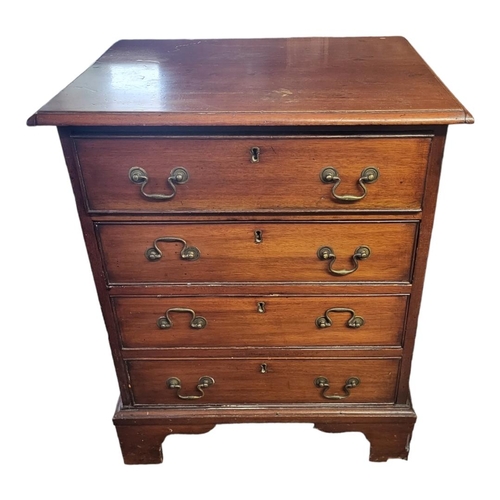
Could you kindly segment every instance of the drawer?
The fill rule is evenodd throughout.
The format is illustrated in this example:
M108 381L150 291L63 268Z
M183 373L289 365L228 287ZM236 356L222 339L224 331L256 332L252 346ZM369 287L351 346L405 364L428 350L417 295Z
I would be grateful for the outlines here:
M315 359L231 359L151 360L131 360L127 362L134 403L140 405L216 404L293 403L394 403L399 365L399 358ZM351 389L345 387L348 381L355 377L360 383ZM202 377L210 377L215 383L203 384ZM320 377L326 379L328 387L315 381ZM324 396L348 396L341 399L332 399ZM182 399L187 396L197 399Z
M299 211L303 212L355 210L420 210L431 137L386 137L340 137L236 138L96 137L74 138L74 145L84 184L87 200L87 207L90 212L166 213ZM379 172L375 182L360 182L364 170L370 166ZM323 183L320 177L326 167L335 168L338 180ZM131 181L129 174L135 166L142 169L136 184ZM365 188L368 193L362 199L350 201L338 199L347 196L361 197ZM188 175L187 183L182 175L176 181L179 166L184 168ZM149 195L174 195L166 199L158 200ZM335 197L331 192L335 186Z
M113 302L123 346L127 348L198 347L237 347L266 346L270 347L331 346L400 346L404 325L407 301L407 296L354 296L287 297L176 297L116 297Z
M133 224L96 224L107 271L108 281L113 284L156 283L234 282L342 282L365 281L409 282L417 227L417 222L332 223L316 222L312 223L265 223Z

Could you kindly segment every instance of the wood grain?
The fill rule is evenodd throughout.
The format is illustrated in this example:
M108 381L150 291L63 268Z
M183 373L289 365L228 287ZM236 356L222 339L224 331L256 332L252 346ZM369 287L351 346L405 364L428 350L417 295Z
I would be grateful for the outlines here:
M162 462L161 445L164 438L174 433L195 434L207 432L219 423L268 422L290 422L315 423L314 427L324 432L336 433L345 432L362 432L370 442L370 460L380 462L392 458L408 459L409 445L416 417L410 403L406 405L365 405L363 410L363 405L284 405L276 412L276 405L248 405L244 407L224 406L220 407L204 406L202 411L193 411L193 407L182 406L165 408L148 406L143 408L137 407L130 411L119 402L113 421L119 436L125 463L158 463Z
M414 243L417 227L416 223L379 223L230 224L101 224L97 226L107 270L109 283L120 284L146 283L241 282L298 282L302 281L331 282L380 281L409 282ZM353 269L352 256L359 245L368 245L371 250L370 258L360 261L358 270L345 276L334 276L328 270L329 262L318 258L317 251L325 245L330 246L337 256L333 269ZM197 246L201 255L197 261L182 260L179 255L183 245L179 243L159 243L163 255L161 259L153 262L146 260L145 253L157 238L168 236L183 238L189 246ZM259 245L254 242L254 230L261 230L263 241Z
M124 348L203 347L248 347L363 346L398 346L401 342L406 312L407 296L324 296L318 297L286 297L264 296L252 298L244 297L116 297L113 301ZM170 312L173 324L169 329L160 329L156 323L171 308L189 308L207 320L205 328L198 330L190 327L191 314L183 312ZM360 328L349 328L346 322L352 317L349 312L330 312L332 327L320 328L316 325L316 318L324 316L326 309L335 308L350 308L365 321ZM259 312L259 303L263 303L263 312Z
M221 423L254 422L308 422L325 432L362 431L371 443L370 461L405 458L416 417L410 401L409 378L447 128L452 123L473 123L473 118L404 39L399 37L241 40L119 41L92 66L27 121L29 125L57 125L71 181L118 378L121 399L114 418L125 463L160 463L162 439L173 433L201 434ZM127 176L131 167L142 167L150 177L146 193L168 193L166 180L174 166L187 168L190 178L169 202L151 202ZM335 167L341 179L337 194L362 194L358 181L362 168L377 167L380 175L363 200L347 203L332 198L331 184L320 182L322 168ZM200 250L201 258L192 262L180 258L180 243L157 243L164 255L155 262L147 261L145 253L159 237L179 237ZM318 259L318 248L329 245L336 254L333 270L352 269L355 248L366 244L372 253L353 273L339 276L328 271L329 261ZM187 312L173 312L171 329L158 329L156 321L171 307L189 308L209 321L205 329L192 329ZM364 318L365 324L357 329L346 328L348 313L330 313L332 327L320 329L314 321L332 307L347 307ZM346 399L331 400L324 395L341 394L349 376L362 380ZM200 399L182 399L180 395L202 395L197 388L201 376L212 376L216 381ZM320 376L329 378L330 388L323 394L313 381ZM165 383L172 376L181 379L179 392ZM260 147L259 162L250 162L251 147ZM258 312L258 302L264 302L264 312Z
M29 125L87 126L206 125L356 125L439 124L473 122L472 117L429 68L409 43L402 37L313 38L241 40L123 40L116 43L94 64L29 119Z
M425 174L431 139L427 137L414 137L406 138L374 135L363 137L294 137L284 138L256 137L250 139L210 137L201 138L101 137L75 138L74 143L86 190L88 209L91 213L190 213L255 211L264 212L311 211L420 210L423 195ZM189 173L188 183L177 186L177 192L172 199L161 201L149 199L141 194L140 186L131 182L127 173L133 167L142 167L149 177L145 192L149 194L172 194L167 182L172 168L183 166ZM330 166L337 170L342 183L335 189L338 195L362 195L362 190L358 183L363 169L374 166L379 172L379 178L372 184L366 184L368 193L364 199L347 203L336 200L331 194L332 185L321 182L320 174L324 168ZM259 163L251 163L250 151L252 147L260 148Z
M131 388L135 404L140 405L260 404L273 403L325 403L334 405L341 403L394 403L396 385L400 362L399 358L383 359L366 358L342 359L230 359L199 359L193 358L188 360L129 360L127 364L129 369ZM330 389L327 394L344 394L343 388L348 378L357 376L362 383L351 391L349 398L339 400L330 400L321 396L322 389L315 387L314 380L320 376L327 377L330 383ZM215 379L215 384L205 390L204 398L193 400L178 399L177 390L168 388L166 382L171 376L181 379L181 395L200 395L196 388L201 376L209 376ZM267 373L261 373L261 363L267 363Z
M417 227L416 223L402 223L268 224L257 224L157 224L99 224L98 229L109 281L116 284L138 283L251 282L315 281L319 282L382 281L409 282L414 242ZM179 243L159 243L164 257L153 262L146 260L145 253L157 238L170 236L181 238L200 251L201 257L195 261L181 260L180 255L183 245ZM316 252L325 245L331 247L337 256L333 269L349 270L354 268L352 256L360 245L368 245L372 251L370 257L360 262L357 271L344 276L335 276L328 271L330 261L320 260ZM253 233L257 230L262 231L262 243L256 245Z

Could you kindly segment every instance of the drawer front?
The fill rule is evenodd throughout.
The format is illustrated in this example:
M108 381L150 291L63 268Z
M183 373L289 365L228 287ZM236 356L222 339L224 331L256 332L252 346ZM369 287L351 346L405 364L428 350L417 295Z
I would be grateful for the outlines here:
M132 360L127 362L134 402L139 405L219 404L290 403L393 403L399 367L399 358L325 359L231 359L153 360ZM345 387L351 378L356 378L360 384L350 389ZM204 388L202 377L210 377L215 383ZM317 385L316 380L320 377L326 378L329 387ZM332 399L324 396L348 396L341 399ZM182 397L196 396L196 399L183 399Z
M367 281L409 282L417 226L415 222L399 223L340 223L263 223L241 224L234 223L178 224L96 224L107 269L108 281L113 284L219 282L342 282ZM367 246L370 254L364 252Z
M220 297L117 297L113 301L123 346L127 348L198 347L242 347L359 346L400 346L404 325L407 301L407 296L332 296L310 297Z
M253 138L249 139L229 138L98 138L75 138L74 143L86 191L88 208L91 212L166 213L298 211L389 210L419 210L421 206L427 160L431 141L430 137L314 138ZM370 166L379 172L375 182L360 181L363 171ZM335 168L337 181L319 178L326 167ZM129 178L130 170L136 167L142 168L141 174L135 183ZM188 178L175 176L180 172L171 172L180 166L187 171ZM344 196L362 197L366 188L366 197L345 202ZM157 195L167 195L167 199L158 199Z

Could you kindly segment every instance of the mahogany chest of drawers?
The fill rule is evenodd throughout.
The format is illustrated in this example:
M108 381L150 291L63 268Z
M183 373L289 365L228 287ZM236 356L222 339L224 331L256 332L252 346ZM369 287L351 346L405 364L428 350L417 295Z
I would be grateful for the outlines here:
M29 125L57 125L68 167L120 385L120 399L114 419L125 463L160 463L162 442L170 433L203 433L224 422L309 422L325 432L362 431L371 443L370 459L406 458L416 416L410 402L409 375L447 126L454 123L473 123L473 119L403 38L388 38L138 41L119 41L77 79L28 120Z

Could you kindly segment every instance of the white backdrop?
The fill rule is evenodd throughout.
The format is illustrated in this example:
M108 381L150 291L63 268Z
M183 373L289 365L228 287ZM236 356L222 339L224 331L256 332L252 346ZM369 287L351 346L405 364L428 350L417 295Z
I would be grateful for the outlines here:
M499 328L495 312L498 305L498 222L493 218L498 196L498 133L492 122L499 113L497 68L499 45L490 2L385 1L327 2L220 1L158 2L62 2L47 0L3 7L1 88L2 217L1 240L2 283L0 448L0 495L8 500L44 497L54 499L120 498L233 499L277 498L298 499L348 498L352 499L435 498L498 498L498 399L499 381L498 366ZM164 464L153 466L124 466L111 419L118 393L111 357L56 130L52 127L26 128L26 119L87 67L116 40L124 38L205 38L313 36L405 36L475 117L476 125L450 126L411 381L413 400L419 419L415 428L409 461L392 460L384 464L368 463L368 443L361 434L324 434L305 424L275 424L220 426L204 436L170 436L164 443Z

